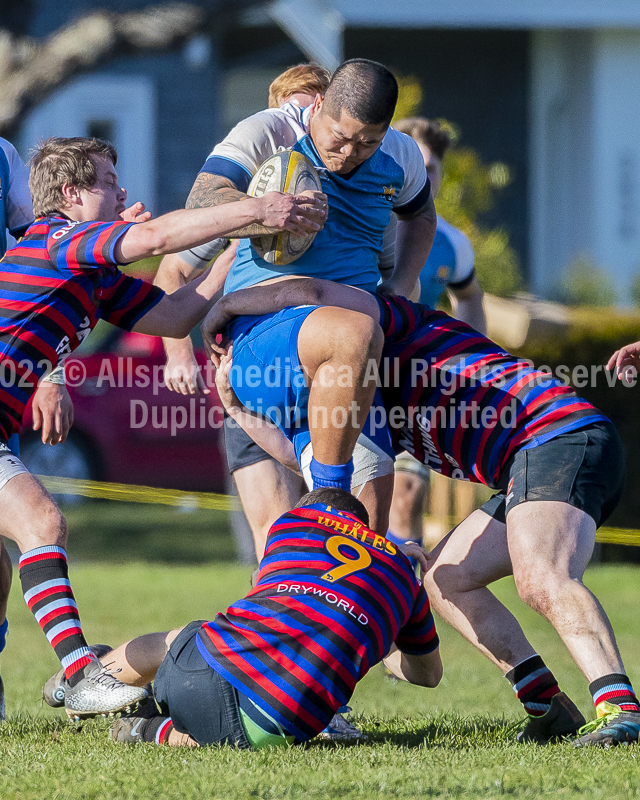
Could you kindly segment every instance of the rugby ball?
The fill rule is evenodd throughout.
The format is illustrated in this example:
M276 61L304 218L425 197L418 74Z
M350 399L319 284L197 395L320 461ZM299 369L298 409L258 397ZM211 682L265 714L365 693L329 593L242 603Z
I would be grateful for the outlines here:
M283 150L265 160L253 177L248 189L248 194L253 197L261 197L268 192L274 191L292 194L297 194L307 190L322 191L320 180L314 166L306 156L299 152ZM311 245L315 238L315 233L300 235L286 232L251 238L251 244L261 258L273 265L287 265L299 258Z

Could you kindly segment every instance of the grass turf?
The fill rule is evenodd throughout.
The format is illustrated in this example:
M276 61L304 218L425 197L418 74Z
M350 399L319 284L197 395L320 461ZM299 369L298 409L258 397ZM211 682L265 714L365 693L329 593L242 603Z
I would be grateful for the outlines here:
M74 726L40 702L40 686L59 665L24 604L17 581L11 594L9 643L0 660L7 696L8 722L0 728L0 799L5 800L115 800L217 798L329 798L498 797L623 798L640 796L637 747L607 751L575 751L568 743L544 748L516 745L511 727L523 715L512 691L499 673L457 635L440 622L445 678L437 690L427 690L386 680L379 667L373 669L358 688L352 702L357 719L370 737L366 743L354 746L319 743L289 750L240 752L225 748L196 751L149 746L123 747L107 741L108 722L100 720ZM80 508L71 513L71 555L81 560L100 559L72 567L71 576L89 640L116 644L142 632L179 626L192 619L209 617L245 592L251 569L230 564L232 547L225 519L145 509L138 519L136 507L119 506L116 513L103 503L98 512ZM640 687L640 645L635 614L640 598L637 567L608 566L591 569L587 579L611 616L632 680ZM501 581L496 590L522 622L536 649L543 655L565 689L588 715L592 711L586 684L551 628L517 600L511 581ZM198 564L205 554L227 563ZM171 539L177 544L178 556L171 565ZM152 560L130 562L128 554ZM117 530L129 530L117 540Z

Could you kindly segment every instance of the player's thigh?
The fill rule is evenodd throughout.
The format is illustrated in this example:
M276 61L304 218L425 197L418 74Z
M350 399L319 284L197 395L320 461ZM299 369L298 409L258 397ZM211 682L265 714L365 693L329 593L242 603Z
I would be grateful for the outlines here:
M303 480L274 459L269 457L238 469L232 473L244 511L252 530L269 526L280 516L295 506L304 492Z
M624 480L624 458L622 445L613 425L608 422L600 422L559 436L541 445L516 453L509 467L506 513L509 546L517 582L528 576L532 583L564 578L580 579L592 553L597 525L601 524L615 507L621 494Z
M507 543L506 526L483 510L476 510L448 534L430 553L432 561L427 578L428 584L437 589L445 596L451 592L464 592L483 587L501 578L511 574L512 567Z
M157 671L154 687L154 694L162 713L171 717L178 733L188 734L201 745L214 744L229 744L247 748L248 744L240 719L235 691L224 679L207 664L200 652L196 638L202 626L203 621L194 621L183 628L170 645L168 652Z
M595 542L596 524L592 517L585 512L565 502L553 501L528 501L514 507L507 515L507 532L509 550L513 565L515 579L519 590L534 591L543 586L548 587L569 580L581 580L592 553Z
M389 529L389 510L390 502L393 491L393 474L376 477L353 489L353 493L364 505L369 515L369 528L384 537Z
M359 362L368 358L371 350L377 351L381 349L383 340L380 327L372 318L362 313L334 307L319 307L307 316L300 328L298 336L298 351L300 362L308 375L313 376L320 365L340 354L347 361Z

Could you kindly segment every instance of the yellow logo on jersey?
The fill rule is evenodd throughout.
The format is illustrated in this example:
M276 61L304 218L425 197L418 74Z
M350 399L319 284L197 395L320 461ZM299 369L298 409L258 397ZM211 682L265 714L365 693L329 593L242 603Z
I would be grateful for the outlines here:
M449 267L446 265L441 265L437 271L437 275L438 279L444 282L448 281L449 275Z
M384 198L388 200L392 200L394 197L396 193L396 191L395 187L391 186L386 186L384 187L383 188L383 194Z

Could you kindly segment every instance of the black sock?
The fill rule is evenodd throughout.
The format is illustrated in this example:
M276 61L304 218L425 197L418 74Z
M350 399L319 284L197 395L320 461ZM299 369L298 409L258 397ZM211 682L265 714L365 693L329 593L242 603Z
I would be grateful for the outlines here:
M589 689L592 695L594 704L598 712L600 704L605 702L619 706L623 711L640 712L640 707L636 696L629 679L625 674L620 674L612 673L596 680L590 684Z
M552 697L560 692L557 682L552 672L548 669L539 655L535 655L518 664L504 676L510 681L517 696L530 716L542 716L550 710Z
M141 741L150 743L163 744L167 743L169 735L173 727L171 717L161 716L155 716L140 723L138 729Z

